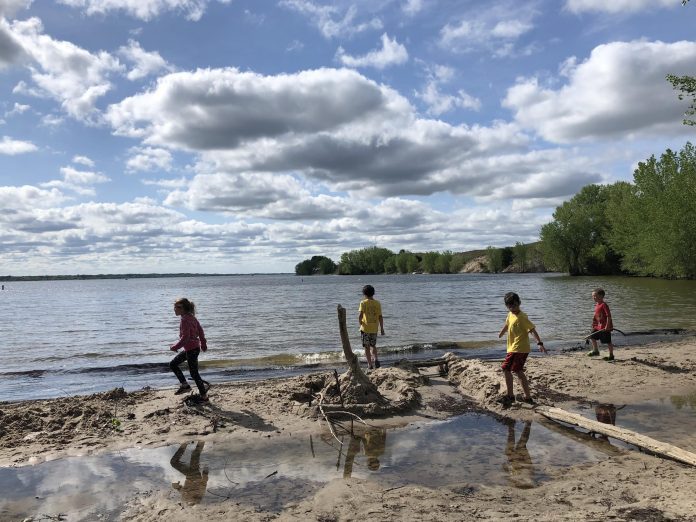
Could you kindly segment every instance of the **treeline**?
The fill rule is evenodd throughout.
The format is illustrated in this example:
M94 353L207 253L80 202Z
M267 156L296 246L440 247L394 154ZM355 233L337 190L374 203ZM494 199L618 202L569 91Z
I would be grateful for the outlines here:
M617 182L611 185L590 185L583 188L577 195L557 208L553 215L554 220L542 227L540 236L545 262L550 266L574 275L623 274L669 278L696 278L696 148L689 141L679 153L668 149L658 160L653 156L638 165L634 172L633 183Z
M506 270L518 272L532 271L544 271L541 252L537 244L523 244L518 242L515 246L502 248L490 247L484 250L456 253L450 251L417 253L401 250L397 253L385 248L375 246L349 251L342 254L338 265L325 256L316 256L298 263L295 268L296 275L332 274L351 275L374 274L396 274L417 273L444 274L461 272L468 263L474 261L475 267L470 271L499 272Z

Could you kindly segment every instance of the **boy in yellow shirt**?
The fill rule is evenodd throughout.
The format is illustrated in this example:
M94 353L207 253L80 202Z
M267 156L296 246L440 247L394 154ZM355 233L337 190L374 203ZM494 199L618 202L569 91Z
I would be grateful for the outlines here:
M377 357L377 347L376 349L378 325L382 335L385 335L380 301L374 299L375 290L373 286L369 285L365 285L362 291L365 298L360 302L358 319L360 324L361 338L368 364L368 369L379 368L380 363Z
M510 406L515 400L513 392L513 372L517 375L523 388L524 396L523 402L534 404L530 393L529 384L524 371L524 365L531 350L529 339L530 332L534 337L541 352L546 354L546 350L536 330L534 325L520 308L521 301L518 295L512 291L504 295L504 302L509 311L506 321L499 334L500 339L507 331L507 355L501 367L504 374L507 394L497 400L505 407Z

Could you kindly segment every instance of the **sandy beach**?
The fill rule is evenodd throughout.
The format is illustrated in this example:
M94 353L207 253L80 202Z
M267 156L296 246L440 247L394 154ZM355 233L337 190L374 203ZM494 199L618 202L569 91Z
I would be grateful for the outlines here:
M464 482L433 488L415 484L388 488L376 478L352 478L332 480L307 497L271 511L230 498L203 504L185 502L176 490L151 491L132 497L120 513L121 520L316 520L519 520L696 520L696 468L622 446L613 445L602 460L563 468L532 488ZM330 438L329 427L318 408L315 395L335 381L332 373L318 373L290 379L215 385L210 393L211 402L201 406L174 394L172 389L125 392L119 389L89 396L0 404L0 466L13 469L69 456L97 455L118 449L165 446L193 440L220 441L233 437L248 440L281 438L285 433L323 433ZM556 405L595 418L594 406L599 403L629 404L696 393L696 336L678 336L673 340L642 346L617 349L615 363L588 358L583 351L531 358L526 366L534 395L540 405ZM442 376L432 369L381 368L369 375L387 401L382 415L365 416L371 424L392 428L474 411L517 422L542 419L533 408L515 406L505 409L495 402L503 385L498 362L449 358L449 374ZM673 443L696 454L696 443L687 435L696 429L696 415L692 415L693 424L681 438L676 434ZM558 427L585 445L612 445L611 441L598 440L583 432Z

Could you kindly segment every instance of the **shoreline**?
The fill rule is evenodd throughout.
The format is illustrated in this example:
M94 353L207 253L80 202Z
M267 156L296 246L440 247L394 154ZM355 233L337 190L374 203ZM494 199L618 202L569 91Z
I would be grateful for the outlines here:
M415 484L407 485L397 491L386 491L379 483L379 477L332 481L299 503L284 507L280 513L262 513L255 507L235 504L234 499L185 507L171 491L132 498L122 516L124 520L184 519L198 513L210 520L227 520L226 510L238 512L241 520L261 520L270 515L291 521L323 516L339 520L359 519L377 513L384 520L395 518L416 519L426 513L435 520L458 520L470 518L531 520L596 519L612 516L615 520L693 520L696 504L689 493L696 484L696 469L638 452L621 450L601 462L571 466L531 490L482 484L456 485L434 489ZM0 403L0 467L19 468L69 456L90 456L127 448L155 448L193 440L222 441L230 437L252 441L263 437L280 441L284 434L328 432L325 421L308 402L313 392L334 377L322 371L290 378L275 378L258 381L214 384L209 407L188 406L170 389L130 391L117 390L87 396ZM617 349L614 364L587 358L583 353L571 352L530 359L526 368L537 402L582 411L597 403L634 404L682 394L696 394L696 337L692 335L658 343ZM518 422L539 421L539 415L526 408L502 409L494 400L500 393L502 378L496 361L450 357L448 377L424 377L395 368L383 368L370 374L371 380L392 397L407 405L402 411L368 420L381 426L404 426L416 422L444 420L463 412L481 411ZM696 453L696 443L683 436L675 442Z

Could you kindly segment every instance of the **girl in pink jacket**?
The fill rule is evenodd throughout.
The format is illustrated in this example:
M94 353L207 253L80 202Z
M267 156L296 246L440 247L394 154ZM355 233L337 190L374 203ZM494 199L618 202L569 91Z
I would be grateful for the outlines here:
M191 388L178 365L187 360L190 374L197 386L200 394L200 400L208 402L207 394L210 384L201 378L198 369L198 357L201 351L207 351L207 343L203 329L195 316L195 304L186 298L180 298L175 301L174 306L175 314L181 317L180 328L180 340L171 346L171 351L177 351L182 347L184 351L176 355L169 364L171 370L175 373L181 384L175 394L187 393Z

